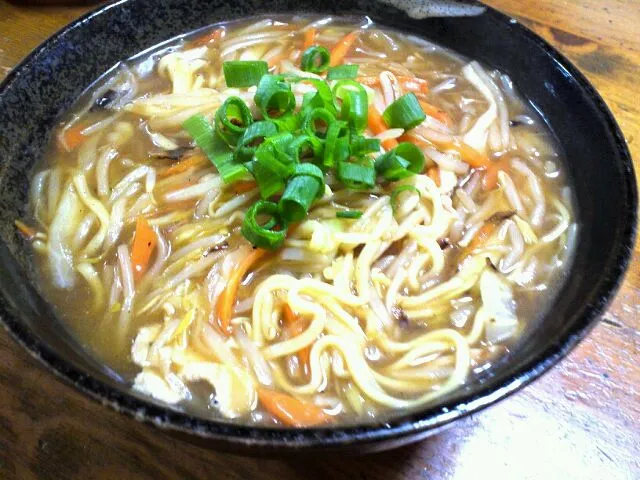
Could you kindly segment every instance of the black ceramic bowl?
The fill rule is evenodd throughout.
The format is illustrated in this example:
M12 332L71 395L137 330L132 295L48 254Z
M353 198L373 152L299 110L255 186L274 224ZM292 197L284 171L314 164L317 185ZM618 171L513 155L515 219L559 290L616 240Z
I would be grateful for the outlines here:
M76 21L39 47L12 72L0 88L0 317L11 335L50 370L92 398L139 420L214 446L239 450L273 450L334 449L365 452L398 446L433 434L454 420L494 403L535 379L561 359L588 333L619 286L633 247L637 200L632 163L621 133L605 104L585 78L560 54L514 20L472 2L466 9L451 1L343 0L334 3L316 0L212 0L120 0ZM410 31L508 73L523 95L542 113L557 136L569 162L567 167L575 192L579 230L575 257L565 282L538 327L524 337L520 345L485 378L466 387L436 406L390 419L385 423L317 429L279 429L236 425L189 415L135 394L105 367L94 360L61 324L35 287L26 248L14 231L13 220L24 215L30 173L48 141L58 118L90 83L115 63L171 37L215 22L264 13L292 13L366 14L381 24ZM424 17L425 13L458 13L473 16Z

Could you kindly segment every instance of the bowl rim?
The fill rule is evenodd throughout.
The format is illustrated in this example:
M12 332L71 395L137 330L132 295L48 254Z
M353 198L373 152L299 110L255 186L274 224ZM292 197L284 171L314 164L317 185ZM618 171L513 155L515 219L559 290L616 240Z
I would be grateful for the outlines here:
M532 356L517 372L492 386L482 388L474 395L466 394L442 404L395 417L381 424L377 423L301 429L269 427L231 423L195 416L153 403L128 391L116 389L73 365L40 340L5 307L6 299L0 297L0 321L13 339L50 371L65 382L95 401L143 422L165 430L199 436L207 440L243 447L263 447L292 450L327 448L399 440L404 437L436 433L453 421L479 411L510 395L540 377L569 353L592 329L619 289L632 259L637 227L638 195L632 158L622 132L609 108L597 91L581 72L568 59L545 40L515 19L487 5L471 0L485 8L484 14L519 29L519 33L560 64L575 81L602 115L602 121L612 136L612 146L619 154L621 166L625 171L625 203L631 207L623 215L628 227L614 247L596 295L602 300L595 305L588 305L578 319L554 342ZM14 67L0 84L0 94L29 69L42 53L69 33L113 9L139 0L116 0L88 12L57 31L32 51Z

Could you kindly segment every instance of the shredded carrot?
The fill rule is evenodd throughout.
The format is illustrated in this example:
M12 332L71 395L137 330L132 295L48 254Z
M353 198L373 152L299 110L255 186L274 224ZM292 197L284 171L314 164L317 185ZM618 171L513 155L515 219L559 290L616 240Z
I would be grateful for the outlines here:
M451 118L447 112L423 100L418 100L424 112L429 116L434 118L445 125L449 126L453 123Z
M205 156L201 155L194 155L177 162L172 165L165 170L159 173L159 177L166 177L180 173L192 168L203 166L209 162Z
M497 225L495 222L486 222L476 233L471 241L465 249L463 250L462 257L466 257L467 256L476 249L485 245L490 236L496 231Z
M288 426L299 427L309 427L329 423L332 417L327 414L319 407L312 403L300 400L290 395L263 388L258 388L258 397L265 410Z
M308 29L304 31L303 50L305 50L309 48L314 45L317 35L317 29L315 28L308 28Z
M85 141L88 138L81 132L87 127L82 124L77 124L71 126L58 136L58 148L61 150L65 150L69 151L73 150Z
M486 156L477 151L472 147L463 142L458 140L440 142L442 141L432 140L428 141L414 135L406 133L399 138L400 141L412 142L421 148L434 145L443 150L454 150L460 154L461 159L473 168L480 169L486 169L494 163Z
M330 66L336 66L341 64L358 37L360 32L357 30L349 33L344 36L333 48L330 53Z
M507 171L510 165L508 157L504 157L499 160L491 163L487 168L483 180L483 188L486 190L492 190L496 188L498 183L498 173L501 171Z
M218 298L216 305L216 313L218 325L222 333L229 335L232 333L230 323L239 287L242 280L252 266L270 252L267 249L257 248L244 258L236 268L232 270L226 286Z
M441 184L440 175L440 171L438 167L434 166L429 168L428 167L427 174L435 183L439 188Z
M203 46L216 42L223 38L226 30L222 27L220 27L211 32L209 32L198 38L189 43L189 47L191 48Z
M368 125L374 134L380 134L388 129L382 117L375 107L370 107L368 113ZM394 139L388 139L382 142L383 147L388 150L395 148L399 143Z
M491 164L491 162L487 156L479 152L464 142L460 141L461 142L456 142L439 145L438 146L455 150L460 154L461 159L473 168L480 169L487 169Z
M233 185L233 189L235 194L240 194L245 193L256 188L257 188L257 183L255 181L251 180L247 180L245 181L239 181L234 183Z
M306 322L293 312L290 306L286 302L283 307L283 318L288 331L292 337L298 336L306 330L308 326ZM310 350L310 346L307 346L297 352L297 356L301 367L306 375L309 371Z
M131 254L131 259L135 281L137 281L141 279L148 267L149 261L157 243L157 238L155 233L147 221L145 217L138 217L134 236Z
M426 80L417 77L401 76L396 76L397 80L404 91L409 92L426 94L429 90L428 83ZM379 76L367 76L357 78L357 81L362 84L371 87L380 87L380 80Z
M35 229L26 225L26 224L21 221L16 219L14 223L18 230L27 240L31 240L35 237L37 233Z
M396 76L404 91L416 93L428 93L429 89L428 83L426 80L416 77L400 76Z

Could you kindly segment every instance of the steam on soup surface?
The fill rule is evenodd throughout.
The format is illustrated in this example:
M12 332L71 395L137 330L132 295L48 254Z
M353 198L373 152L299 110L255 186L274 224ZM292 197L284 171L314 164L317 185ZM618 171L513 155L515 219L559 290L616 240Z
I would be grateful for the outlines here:
M307 426L352 421L427 404L471 381L501 356L550 301L549 289L566 265L574 232L569 193L550 134L517 95L508 77L411 36L378 27L366 19L278 17L216 26L178 39L121 64L89 90L64 121L32 183L30 227L16 222L32 243L41 272L42 287L62 317L95 354L141 392L206 416L233 418L249 423Z

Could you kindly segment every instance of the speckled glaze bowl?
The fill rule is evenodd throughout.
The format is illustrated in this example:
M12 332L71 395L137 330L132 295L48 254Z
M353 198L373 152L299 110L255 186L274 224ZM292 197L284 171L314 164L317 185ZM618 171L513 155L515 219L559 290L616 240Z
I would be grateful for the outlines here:
M205 445L248 453L332 449L361 453L395 447L427 437L457 419L488 406L534 380L565 356L589 331L615 293L629 261L635 233L637 195L631 159L621 133L606 105L585 78L559 53L514 20L476 3L455 1L343 0L332 2L313 0L122 0L106 6L74 22L39 47L10 74L0 88L0 319L13 337L52 372L98 402L139 420ZM219 21L266 13L366 14L379 23L414 33L508 73L520 91L545 117L569 159L568 171L575 190L579 235L573 264L562 287L537 327L523 337L519 345L489 373L438 404L417 412L399 413L381 423L313 429L280 429L239 425L195 416L135 394L110 369L94 360L70 334L40 295L33 276L27 248L14 231L13 220L24 215L29 181L34 163L42 154L58 118L88 85L115 63L174 36Z

